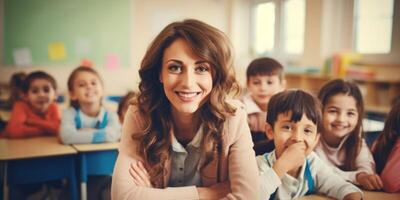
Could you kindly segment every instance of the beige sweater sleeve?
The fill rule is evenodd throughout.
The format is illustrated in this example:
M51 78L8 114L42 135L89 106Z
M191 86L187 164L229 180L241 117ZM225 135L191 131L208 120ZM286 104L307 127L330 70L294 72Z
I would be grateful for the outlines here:
M226 199L245 199L254 200L258 199L259 191L259 181L257 164L254 151L252 147L253 145L251 138L250 131L248 125L246 121L247 116L243 108L238 107L235 117L232 118L228 124L229 143L232 144L228 147L229 149L228 162L228 168L229 178L231 186L231 192L226 197Z

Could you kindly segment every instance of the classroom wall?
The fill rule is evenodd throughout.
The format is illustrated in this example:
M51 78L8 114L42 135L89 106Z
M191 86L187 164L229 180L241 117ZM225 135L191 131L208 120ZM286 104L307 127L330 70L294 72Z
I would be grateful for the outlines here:
M4 27L3 25L4 21L3 23L4 15L4 0L0 0L0 68L1 66L4 62L3 61L3 54L4 56L3 49L3 36L4 32L3 27Z
M169 22L186 18L194 18L202 20L224 31L231 40L235 53L235 63L237 78L241 84L245 85L245 71L249 62L258 56L250 54L251 31L251 7L254 1L248 0L167 0L130 0L130 41L126 41L130 44L130 60L131 66L119 69L112 72L101 67L99 70L105 80L107 92L113 95L123 94L128 90L137 89L139 79L137 70L148 46L156 34ZM305 51L303 56L293 59L293 64L303 66L322 66L324 60L336 52L352 48L352 20L353 0L307 0ZM30 67L0 66L0 82L7 82L13 72L20 71L30 71L38 69L48 71L55 76L59 83L61 92L66 92L66 80L70 71L76 66L63 65L65 66L36 66ZM400 0L395 0L395 21L398 23L393 26L394 31L393 50L392 54L383 59L378 56L369 56L367 61L393 63L400 63L400 30ZM4 31L2 26L3 20L0 20L0 46L3 47L2 35ZM4 0L0 0L0 9L4 8ZM3 60L1 51L0 64Z
M131 14L130 25L131 38L129 42L131 52L130 57L132 66L126 67L122 67L116 70L110 71L101 67L97 68L102 76L104 80L106 88L106 93L114 95L123 94L128 90L137 89L138 81L139 80L137 71L140 65L141 60L148 46L152 40L164 26L173 21L188 18L194 18L202 20L216 27L225 32L228 32L228 25L230 21L229 11L232 0L199 0L195 1L179 0L168 0L170 1L158 0L145 1L139 0L131 0L130 5ZM28 72L36 70L44 70L55 76L59 84L59 90L62 94L66 92L66 81L69 74L75 66L67 65L54 65L50 66L37 66L27 67L5 66L0 66L0 82L7 82L13 73L19 71L24 71Z

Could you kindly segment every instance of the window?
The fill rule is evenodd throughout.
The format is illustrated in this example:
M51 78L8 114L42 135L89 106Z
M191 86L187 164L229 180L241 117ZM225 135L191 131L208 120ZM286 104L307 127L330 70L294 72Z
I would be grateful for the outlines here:
M293 54L298 55L303 54L304 46L305 24L306 0L271 0L269 1L257 1L254 7L253 32L254 33L253 48L257 55L268 53L276 56Z
M272 2L268 2L266 3L261 3L256 6L255 13L255 50L257 54L261 54L263 53L272 51L274 46L275 34L275 4Z
M303 54L304 44L305 20L305 0L288 0L284 2L284 12L283 10L284 18L283 26L284 30L283 37L284 47L285 53L292 54Z
M354 19L355 29L355 50L360 53L369 54L383 54L390 53L391 49L392 27L393 22L393 18L394 0L356 0L355 3Z

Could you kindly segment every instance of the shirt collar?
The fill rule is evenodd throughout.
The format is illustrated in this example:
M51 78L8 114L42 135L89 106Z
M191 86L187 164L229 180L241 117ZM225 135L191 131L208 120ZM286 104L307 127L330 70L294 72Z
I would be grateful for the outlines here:
M104 118L104 115L106 111L104 107L101 107L100 110L99 114L95 117L91 117L82 112L79 108L78 112L79 110L78 114L87 118L97 118L97 122L98 120L101 124Z
M339 147L333 147L329 146L323 138L322 136L320 139L327 150L332 151L334 151L342 149L342 147L350 135L351 134L349 134L345 136L341 141L338 146Z
M255 102L252 98L249 93L244 96L243 97L242 99L243 103L245 106L247 114L259 113L264 112L261 109Z
M191 146L195 148L199 148L203 137L203 126L201 125L193 139L188 143L187 147ZM179 143L173 133L173 131L171 131L172 143L172 150L176 152L186 152L185 148Z

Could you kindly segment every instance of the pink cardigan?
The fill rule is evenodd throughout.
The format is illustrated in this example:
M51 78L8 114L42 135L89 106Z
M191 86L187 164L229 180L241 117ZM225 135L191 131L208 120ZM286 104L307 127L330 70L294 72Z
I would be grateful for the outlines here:
M212 161L201 171L201 179L204 187L208 187L221 182L230 181L231 192L223 199L245 199L254 200L258 199L258 171L254 152L252 148L252 142L249 128L247 124L246 113L240 102L236 101L229 103L237 108L235 116L228 117L224 125L221 154L219 157ZM155 200L161 199L165 200L170 199L199 199L199 195L195 186L177 187L168 187L164 189L141 187L136 186L131 177L128 171L131 163L137 160L143 161L143 159L136 150L139 141L131 139L132 134L140 132L144 129L145 124L135 106L130 106L125 117L125 122L123 125L122 136L119 151L119 155L115 167L112 182L112 199L117 200L138 199ZM169 174L165 174L164 179L165 186L168 182ZM169 161L165 167L169 173L171 167Z
M384 188L383 186L384 191L389 192L396 192L400 191L400 137L396 142L391 151L387 160L384 168L380 176L383 182Z

